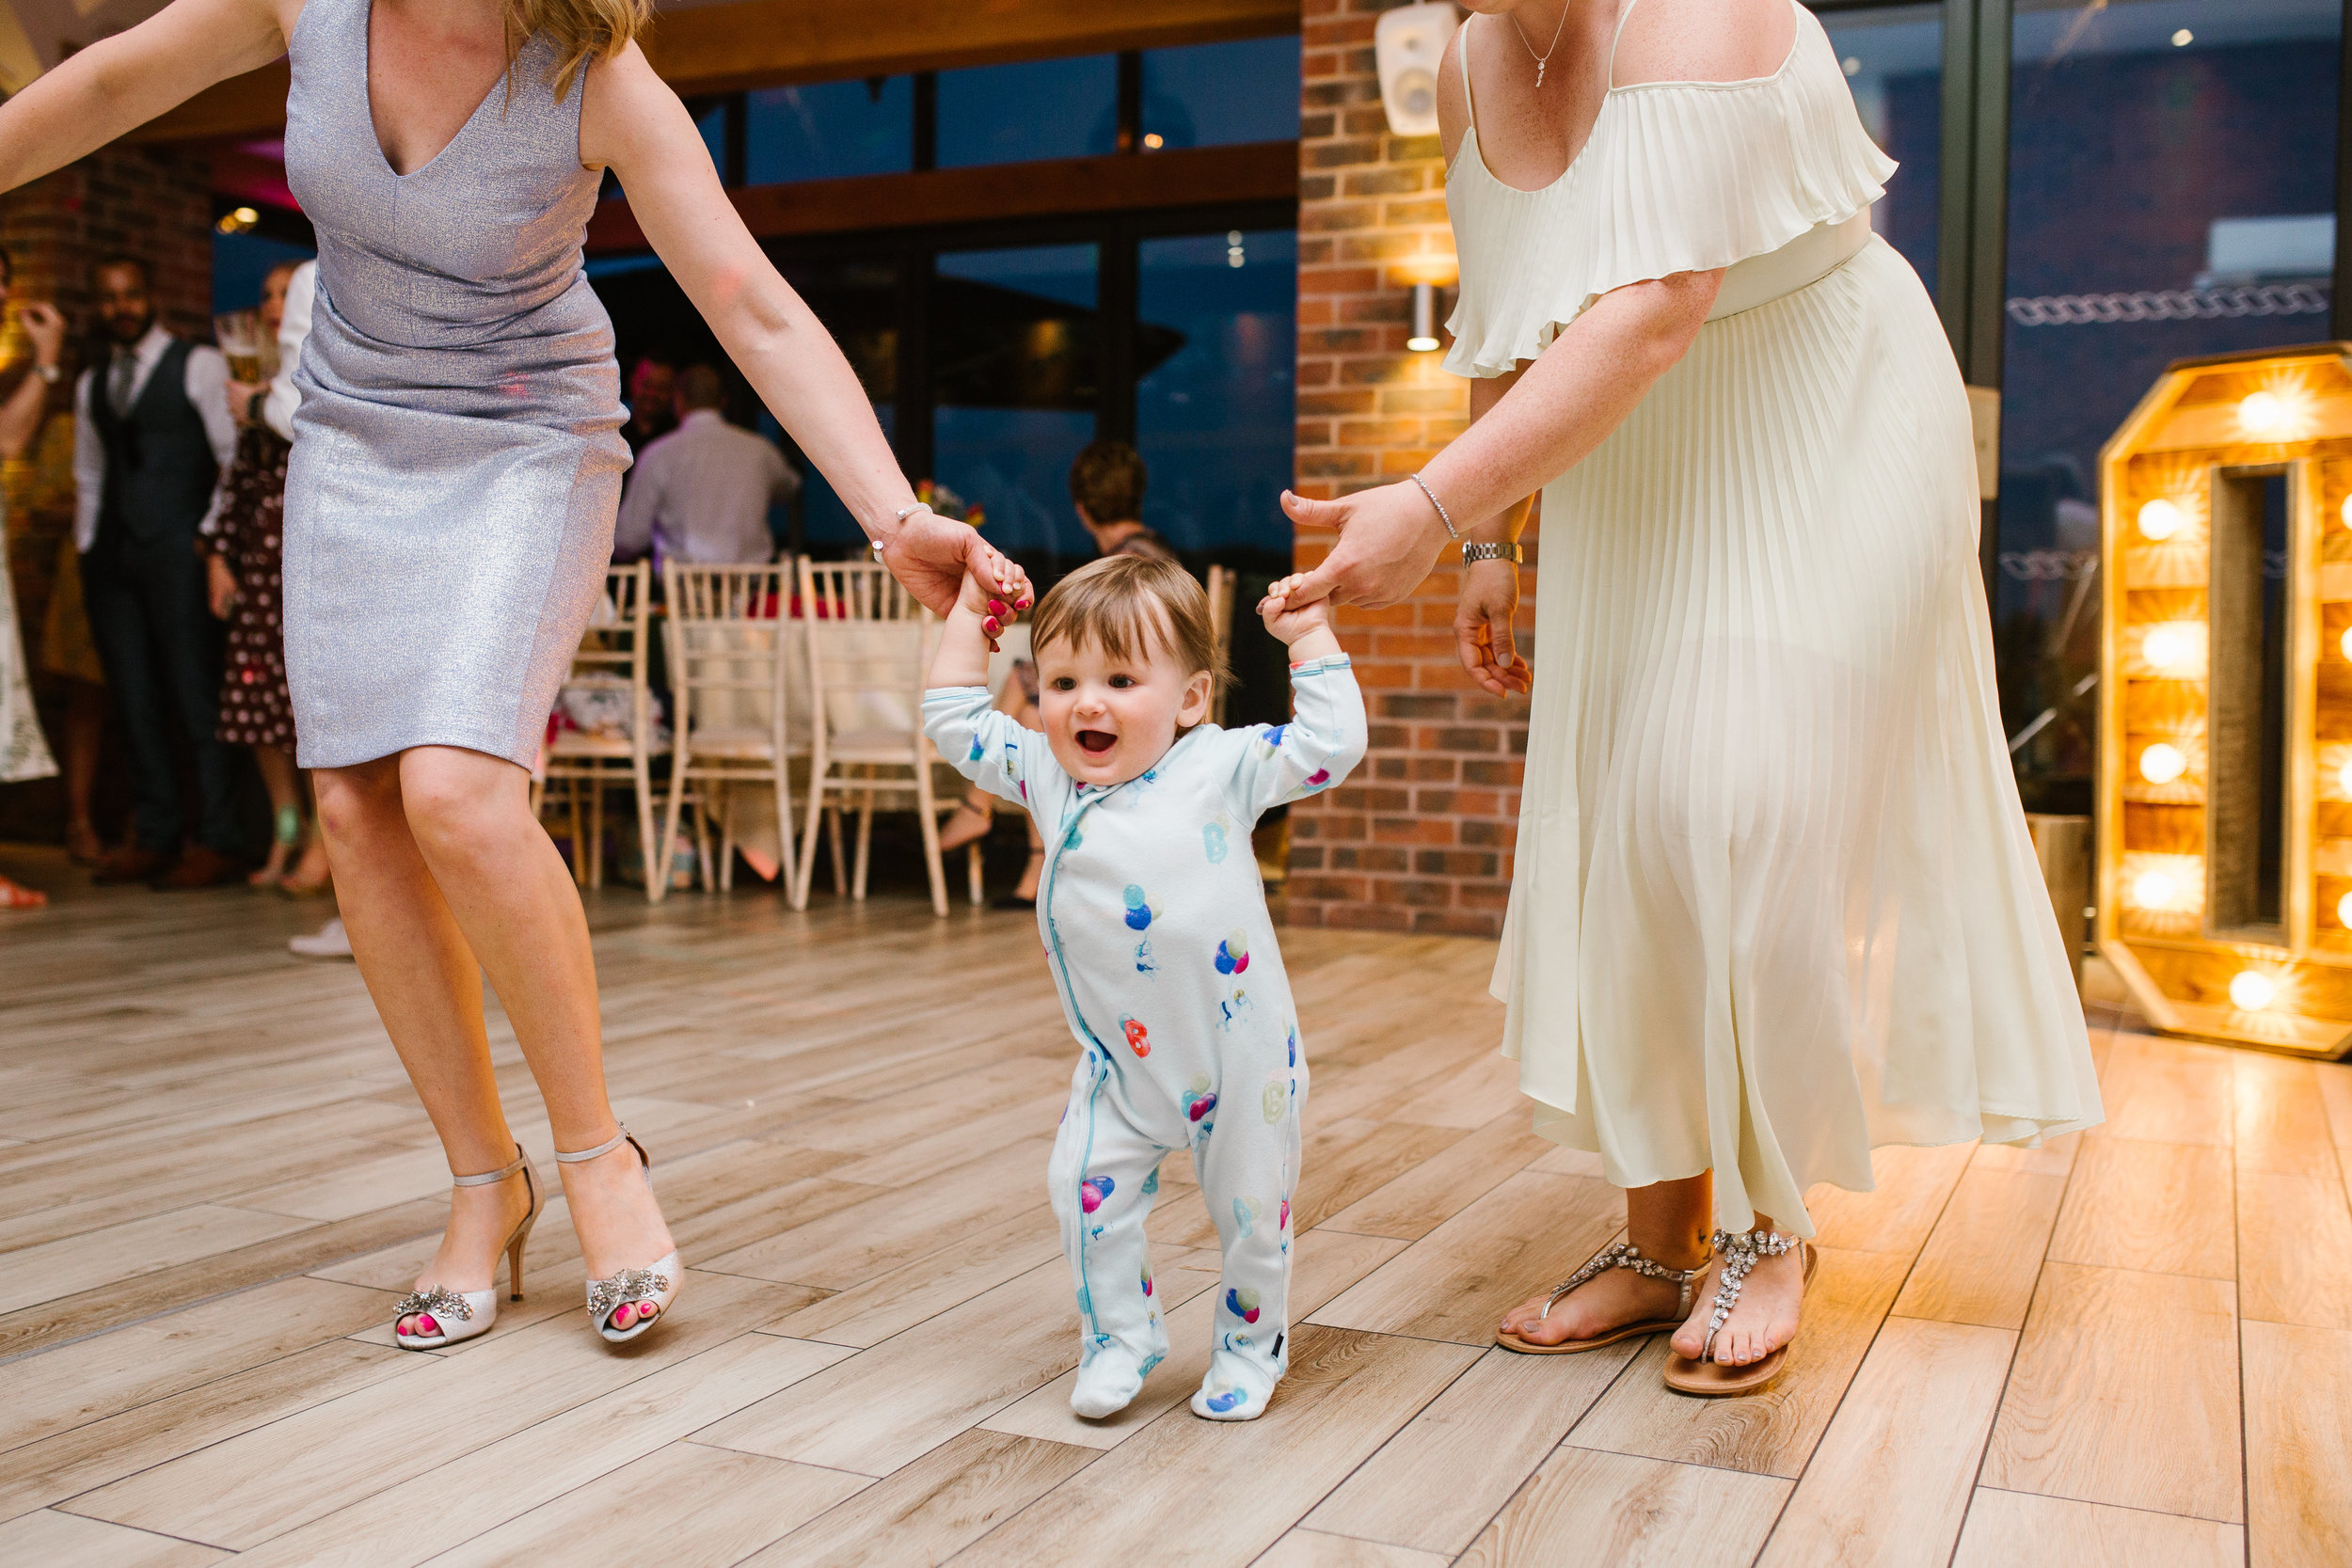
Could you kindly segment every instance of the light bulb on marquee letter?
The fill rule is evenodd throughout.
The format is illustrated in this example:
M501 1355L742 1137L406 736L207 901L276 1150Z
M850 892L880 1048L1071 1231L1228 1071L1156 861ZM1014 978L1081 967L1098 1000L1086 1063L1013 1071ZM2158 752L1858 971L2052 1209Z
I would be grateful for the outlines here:
M2182 520L2180 509L2175 502L2161 497L2146 501L2137 512L2137 524L2140 534L2152 543L2167 541L2177 531Z
M2141 775L2148 783L2160 785L2169 784L2181 778L2186 769L2186 758L2179 749L2167 743L2159 742L2149 746L2140 754L2138 765Z
M2170 904L2178 890L2174 879L2162 871L2146 871L2137 877L2132 883L2131 894L2134 905L2143 910L2153 911L2161 910Z
M2277 986L2270 977L2257 971L2249 969L2239 973L2230 983L2229 993L2233 1006L2243 1011L2259 1011L2268 1006L2277 995Z

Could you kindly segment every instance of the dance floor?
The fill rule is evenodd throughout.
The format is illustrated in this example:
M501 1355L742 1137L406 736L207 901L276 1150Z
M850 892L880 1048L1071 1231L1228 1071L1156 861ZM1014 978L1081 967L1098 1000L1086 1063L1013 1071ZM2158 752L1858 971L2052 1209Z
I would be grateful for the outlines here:
M1262 1421L1217 1426L1184 1408L1205 1363L1216 1240L1178 1154L1152 1227L1175 1350L1126 1416L1092 1425L1068 1412L1075 1317L1041 1179L1073 1054L1028 919L888 898L791 915L770 894L593 900L615 1096L655 1155L657 1183L691 1269L671 1324L617 1353L586 1333L578 1252L560 1200L536 1231L528 1292L488 1336L437 1355L391 1349L386 1319L438 1233L448 1173L351 966L291 960L281 941L322 912L246 891L170 895L80 890L44 914L0 918L0 1562L76 1564L752 1563L1522 1564L2342 1564L2352 1560L2352 1070L2098 1031L2110 1121L2047 1149L1881 1150L1875 1195L1820 1194L1822 1264L1789 1371L1766 1396L1708 1403L1661 1389L1662 1340L1569 1357L1521 1358L1490 1346L1497 1315L1609 1240L1620 1207L1589 1161L1532 1137L1483 988L1492 948L1470 942L1301 930L1286 939L1312 1057L1292 1373ZM544 1175L550 1139L512 1038L493 1022L511 1117ZM0 866L51 888L81 882L52 857L13 850Z

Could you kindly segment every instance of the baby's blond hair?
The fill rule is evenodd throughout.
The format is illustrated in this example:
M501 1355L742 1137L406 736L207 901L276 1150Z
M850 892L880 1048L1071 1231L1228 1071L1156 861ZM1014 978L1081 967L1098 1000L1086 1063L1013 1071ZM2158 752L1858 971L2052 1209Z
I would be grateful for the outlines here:
M1176 657L1187 674L1207 671L1219 685L1229 678L1216 644L1208 596L1200 582L1173 560L1136 554L1113 554L1080 567L1051 589L1038 605L1031 638L1037 650L1057 641L1074 648L1090 643L1116 659L1144 658L1156 649Z

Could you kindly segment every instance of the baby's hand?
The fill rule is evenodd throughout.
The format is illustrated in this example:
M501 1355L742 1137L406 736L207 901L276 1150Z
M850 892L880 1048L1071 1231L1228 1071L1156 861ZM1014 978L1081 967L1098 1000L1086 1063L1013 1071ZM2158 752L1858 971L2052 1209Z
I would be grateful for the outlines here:
M1016 565L1009 568L1016 578L1009 599L993 581L984 581L977 574L966 573L960 591L958 608L979 618L984 635L990 640L992 651L1007 626L1034 602L1034 594L1025 572Z
M1289 603L1289 595L1303 579L1304 574L1294 574L1274 583L1257 609L1270 634L1288 646L1313 630L1329 628L1329 600L1322 599L1294 607Z

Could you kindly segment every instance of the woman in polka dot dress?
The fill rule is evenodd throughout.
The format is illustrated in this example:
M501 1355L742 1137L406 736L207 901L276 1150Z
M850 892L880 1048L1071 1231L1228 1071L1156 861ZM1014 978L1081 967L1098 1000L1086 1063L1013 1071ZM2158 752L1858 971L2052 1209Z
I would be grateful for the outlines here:
M252 747L276 815L269 860L250 879L256 886L279 885L294 893L317 891L327 879L323 843L313 833L297 864L288 867L303 839L303 788L294 761L294 724L286 678L281 615L281 517L295 394L291 373L308 325L313 264L284 263L267 275L258 313L266 341L277 351L263 366L270 378L255 383L230 382L228 394L241 432L209 563L211 609L228 626L217 734L223 742Z

